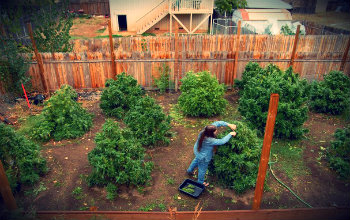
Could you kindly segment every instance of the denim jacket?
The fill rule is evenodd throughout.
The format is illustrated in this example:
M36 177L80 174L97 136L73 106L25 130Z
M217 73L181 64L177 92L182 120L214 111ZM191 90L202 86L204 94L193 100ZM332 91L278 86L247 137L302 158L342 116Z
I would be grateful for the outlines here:
M198 143L202 133L204 132L202 131L201 131L194 146L194 153L197 159L202 160L209 163L212 158L213 154L213 147L218 145L222 145L228 142L232 136L231 134L228 134L224 137L220 139L219 139L208 137L205 138L202 143L202 147L199 153L198 150ZM217 121L211 124L217 126L215 127L227 126L228 124L227 122L221 121Z

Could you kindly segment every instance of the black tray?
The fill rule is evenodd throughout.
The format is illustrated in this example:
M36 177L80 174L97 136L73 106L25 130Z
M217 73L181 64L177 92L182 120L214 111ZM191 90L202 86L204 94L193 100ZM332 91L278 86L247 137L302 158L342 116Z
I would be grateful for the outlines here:
M186 179L179 187L179 191L185 194L194 198L198 198L200 194L204 191L205 187L204 185L194 181L190 179ZM184 191L182 189L188 186L190 184L195 186L194 190L194 194L193 192L192 194Z

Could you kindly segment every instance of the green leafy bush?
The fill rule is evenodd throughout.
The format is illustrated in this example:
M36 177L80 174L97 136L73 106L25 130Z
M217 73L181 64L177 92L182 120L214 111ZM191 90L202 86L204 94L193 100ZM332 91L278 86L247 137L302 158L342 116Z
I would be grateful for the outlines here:
M151 172L153 168L153 162L144 162L145 150L133 135L128 129L121 130L118 124L108 119L103 126L102 131L96 134L95 140L96 146L88 155L89 162L92 167L92 172L88 178L89 185L97 185L106 186L110 183L119 185L123 184L139 186L137 185L143 185L151 179ZM110 185L109 188L113 188Z
M335 140L331 142L331 146L328 150L327 154L327 158L329 162L330 167L336 171L342 179L349 179L350 175L350 127L348 127L344 129L337 129L335 133L334 134Z
M59 140L79 137L89 130L92 125L92 115L88 113L85 109L81 107L81 104L76 102L77 94L71 87L67 85L63 85L60 89L56 91L54 95L46 102L43 104L45 105L41 114L30 119L27 121L33 123L32 125L28 126L27 131L23 131L36 140L47 141L52 138Z
M257 136L256 131L250 129L247 125L242 122L234 121L232 123L237 125L237 135L233 137L224 145L218 146L217 151L213 158L211 165L209 167L209 171L215 175L220 183L227 187L234 189L237 193L241 193L255 186L258 170L262 143ZM232 130L227 128L227 131L220 134L217 138L222 138L226 134Z
M160 105L157 104L153 98L147 96L138 100L135 104L125 116L124 121L131 130L137 139L139 139L142 144L147 146L154 145L158 142L163 142L169 145L169 139L166 137L169 136L170 122L170 117L165 115Z
M131 76L126 75L126 73L121 73L123 74L118 75L116 80L108 79L105 84L106 87L103 92L101 96L101 102L100 106L104 113L108 116L112 116L118 118L122 118L126 112L130 109L130 107L134 105L137 100L142 96L143 92L140 86L138 85L136 80Z
M175 85L173 81L170 80L170 74L169 76L170 71L170 67L164 64L163 65L163 66L158 68L159 72L160 72L160 76L157 80L157 78L154 78L155 85L159 88L161 94L162 93L166 92L166 89L174 89Z
M292 68L287 69L285 72L280 70L277 66L270 64L266 68L262 69L261 67L251 71L257 71L258 73L245 72L254 77L249 78L244 84L244 88L239 99L239 111L251 124L255 128L259 131L261 135L264 133L266 122L269 104L270 95L273 93L279 93L279 98L278 111L277 113L274 132L275 137L292 139L301 137L307 130L302 127L307 118L308 109L305 104L308 96L308 86L306 80L301 80L298 74L293 73Z
M227 102L224 97L225 88L223 84L219 84L218 80L208 72L204 71L205 72L192 73L194 72L188 72L185 77L181 79L182 84L180 88L182 94L179 96L178 103L181 109L185 115L194 116L213 116L222 113L225 109Z
M324 76L324 80L319 82L314 81L311 85L310 98L310 106L313 111L323 113L330 113L336 115L341 114L349 107L350 97L350 81L349 77L343 74L343 72L337 71L331 71L330 73Z
M17 133L15 131L12 127L0 123L0 159L4 166L10 185L13 190L20 184L29 184L31 185L35 183L39 180L40 175L47 173L46 160L40 155L40 147L36 144L31 141L26 139L24 136Z

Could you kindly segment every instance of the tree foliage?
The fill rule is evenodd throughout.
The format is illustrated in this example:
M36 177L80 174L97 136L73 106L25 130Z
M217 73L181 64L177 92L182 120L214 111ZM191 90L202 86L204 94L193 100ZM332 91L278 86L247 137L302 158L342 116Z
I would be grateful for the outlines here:
M4 166L6 173L8 179L12 190L19 189L21 184L28 184L32 185L38 181L40 176L41 175L47 173L46 161L41 155L39 146L31 141L26 139L23 135L17 133L13 128L2 123L0 123L0 159Z
M233 121L232 123L237 125L237 135L233 137L224 145L218 146L217 151L209 168L210 171L217 176L219 182L225 186L234 189L237 193L241 193L255 186L257 176L262 143L258 138L255 130L251 130L244 122ZM218 138L223 138L225 131L218 136ZM226 133L231 131L231 129L227 129Z
M217 8L220 14L231 13L232 9L234 9L245 8L247 5L247 1L245 0L215 0L215 5Z
M21 85L23 84L27 88L31 85L30 81L30 77L27 73L28 69L29 69L28 60L23 56L21 54L22 51L17 47L17 43L13 40L6 39L2 37L0 39L0 80L6 92L8 92L17 95L22 93L22 89Z
M178 102L181 109L185 115L194 116L213 116L222 113L225 109L227 102L224 97L225 88L223 84L219 84L218 80L208 72L204 71L205 72L192 73L194 72L188 72L185 77L181 79L182 84L180 88L181 94L179 97Z
M139 85L138 85L136 80L131 76L126 75L126 73L121 73L123 74L118 75L116 80L111 79L107 80L105 84L105 88L101 96L101 102L100 106L104 113L108 116L112 116L121 119L127 111L135 104L137 100L141 98L142 94L144 93Z
M43 141L47 141L52 138L59 140L79 137L89 130L92 125L92 115L82 108L80 103L76 102L77 97L77 93L71 87L67 85L63 85L60 89L56 91L54 95L46 102L43 104L45 105L41 114L33 117L28 120L28 124L33 124L28 126L28 131L23 131L33 138L37 140Z
M92 172L88 178L89 182L89 185L97 185L106 186L109 184L119 185L124 184L137 186L146 184L151 178L151 172L153 168L153 162L144 162L145 150L131 132L127 129L121 130L118 124L109 119L108 118L103 126L101 132L97 133L95 139L96 146L88 155L88 159L90 164L93 168ZM108 187L109 191L116 191L115 187L109 185Z
M308 98L308 86L306 80L301 80L298 74L293 73L292 68L290 68L285 71L281 71L277 66L270 64L263 69L255 64L249 64L243 74L242 81L240 86L244 88L241 92L241 96L239 100L239 111L251 124L254 127L263 135L266 123L270 96L273 92L279 94L279 102L275 125L274 135L275 137L292 139L301 137L307 130L302 127L307 118L308 109L306 105L306 102Z
M313 111L323 113L330 113L335 115L342 114L345 110L349 108L350 100L350 81L349 77L343 74L343 72L337 71L331 71L330 73L325 75L323 81L318 82L314 81L311 85L310 96L310 106Z
M131 130L137 139L139 139L142 144L148 146L153 146L159 142L163 142L169 145L169 131L171 127L170 122L170 117L165 115L160 105L157 104L153 98L147 96L138 100L131 108L126 115L124 121Z

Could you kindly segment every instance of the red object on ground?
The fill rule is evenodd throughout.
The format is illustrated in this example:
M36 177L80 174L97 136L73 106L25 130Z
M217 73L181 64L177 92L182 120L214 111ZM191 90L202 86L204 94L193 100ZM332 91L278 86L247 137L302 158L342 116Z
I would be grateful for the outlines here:
M22 83L22 86L26 99L28 107L29 108L30 108L30 104L28 98L24 87Z

